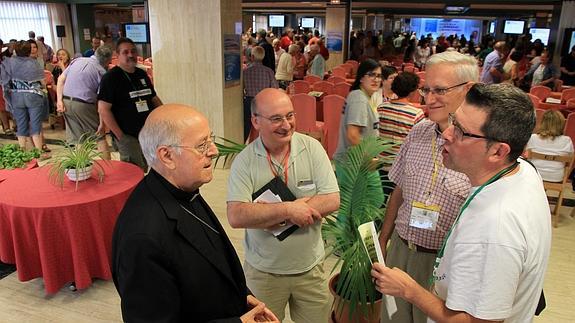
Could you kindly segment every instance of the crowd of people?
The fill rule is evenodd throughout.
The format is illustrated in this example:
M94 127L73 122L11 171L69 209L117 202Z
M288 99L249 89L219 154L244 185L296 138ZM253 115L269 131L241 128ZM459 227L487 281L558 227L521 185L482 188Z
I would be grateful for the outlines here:
M295 131L297 117L287 89L292 81L308 75L325 76L329 53L319 32L306 34L287 28L280 38L263 29L244 33L244 136L252 126L260 134L235 157L229 175L226 200L228 221L232 228L244 228L245 263L243 267L221 224L198 189L212 180L213 159L218 153L208 119L194 107L162 103L145 71L137 67L137 48L129 38L120 38L114 50L94 38L84 57L71 58L69 53L60 49L55 55L56 110L65 116L67 141L77 144L85 133L98 137L98 150L107 154L105 134L109 131L123 161L134 163L148 173L131 194L116 222L113 238L112 270L124 321L202 321L282 322L288 304L291 318L297 322L325 322L329 315L330 298L323 263L325 256L321 228L323 218L339 209L338 163L334 172L326 151L318 141ZM372 268L373 283L380 292L397 297L397 311L393 316L381 315L384 322L417 322L457 320L530 321L541 304L543 280L549 256L551 240L550 211L541 180L557 181L563 169L552 163L531 164L520 157L526 149L548 153L573 154L573 143L562 132L565 121L561 113L548 110L535 134L535 110L529 97L519 87L525 79L534 85L551 85L559 77L545 49L525 36L514 43L484 39L477 45L477 34L421 39L400 32L396 38L357 32L351 40L351 56L361 61L343 109L335 160L344 159L347 151L367 137L381 137L396 144L394 163L381 174L393 183L379 237L387 267L376 262ZM41 126L48 110L44 69L53 50L39 41L15 41L2 57L2 88L17 126L18 143L25 149L29 136L37 149L43 148ZM285 187L294 198L276 203L255 203L255 194L266 186ZM405 61L412 61L425 77L377 61L386 47ZM282 242L272 232L296 224L299 229ZM573 59L564 58L563 75L572 76ZM529 69L517 66L534 50ZM114 55L118 64L107 70ZM418 103L425 103L426 114Z

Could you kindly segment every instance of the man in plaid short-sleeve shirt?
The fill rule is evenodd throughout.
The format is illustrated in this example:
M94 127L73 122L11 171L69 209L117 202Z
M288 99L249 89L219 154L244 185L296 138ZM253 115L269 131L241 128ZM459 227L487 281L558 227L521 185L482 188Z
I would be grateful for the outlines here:
M444 167L441 152L444 141L440 133L448 127L448 114L455 112L464 99L468 90L478 78L478 69L475 59L456 52L445 52L431 56L426 65L425 87L419 90L424 96L429 113L429 120L421 121L411 129L389 173L389 177L396 185L387 205L386 215L380 235L380 241L386 260L386 265L391 268L396 267L406 272L422 286L428 287L437 251L440 247L470 189L470 185L467 176ZM416 307L401 299L396 298L398 310L389 322L427 322L427 316ZM382 323L388 320L388 315L382 315ZM387 254L385 248L391 239Z
M261 63L265 56L265 51L261 46L256 46L251 50L252 62L244 71L244 102L243 100L244 108L244 141L248 137L251 127L251 103L254 97L262 90L266 88L278 88L278 84L276 80L274 71Z

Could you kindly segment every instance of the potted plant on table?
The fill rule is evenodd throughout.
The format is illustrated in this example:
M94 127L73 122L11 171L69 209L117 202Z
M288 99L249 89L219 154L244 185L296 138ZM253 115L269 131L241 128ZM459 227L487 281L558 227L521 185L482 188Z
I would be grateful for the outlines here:
M329 251L340 256L331 272L341 265L340 272L330 280L330 288L335 297L332 316L334 322L378 322L381 311L381 295L375 289L371 276L371 262L362 242L358 229L359 225L372 221L380 224L383 219L386 210L382 207L386 201L386 196L382 189L382 180L377 169L386 164L391 163L392 157L381 159L381 153L389 154L394 144L386 143L377 137L367 137L359 144L349 149L344 158L336 161L336 169L340 191L340 207L337 213L328 216L322 228L323 236Z
M79 143L75 145L64 143L64 149L52 157L47 164L51 168L49 174L50 180L56 184L63 186L65 175L70 180L76 182L76 191L80 181L86 180L91 177L93 168L97 170L99 182L102 182L105 172L101 162L108 162L102 159L102 153L97 150L97 136L84 134L80 138Z

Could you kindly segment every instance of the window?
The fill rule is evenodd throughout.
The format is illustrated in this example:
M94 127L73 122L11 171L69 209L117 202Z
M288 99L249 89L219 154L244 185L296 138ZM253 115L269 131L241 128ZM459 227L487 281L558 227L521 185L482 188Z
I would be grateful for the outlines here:
M11 1L0 1L0 38L6 43L11 39L24 40L28 40L28 31L34 31L37 36L44 36L46 45L54 45L51 30L47 7L46 3L15 2Z

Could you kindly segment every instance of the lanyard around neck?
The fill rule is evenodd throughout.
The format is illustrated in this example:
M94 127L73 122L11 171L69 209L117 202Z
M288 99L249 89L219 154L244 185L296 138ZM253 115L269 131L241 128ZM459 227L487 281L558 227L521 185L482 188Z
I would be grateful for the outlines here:
M459 221L462 214L466 209L471 202L475 197L478 194L482 191L484 187L498 180L512 171L519 165L519 162L515 162L515 163L508 167L502 170L492 177L486 182L479 187L465 202L461 208L453 224L447 234L437 255L438 259L443 257L448 239Z
M468 206L478 193L482 191L484 187L498 180L515 169L519 164L519 162L515 162L514 164L502 170L492 177L486 182L479 187L465 202L461 208L454 222L450 228L442 243L441 247L438 252L435 260L432 274L429 280L430 286L433 286L433 283L436 278L437 269L438 269L441 258L443 258L447 242L453 231L459 221L462 214Z
M282 165L284 170L284 181L287 186L288 182L288 167L289 157L291 149L291 144L289 147L288 145L288 150L284 156L281 162ZM269 152L266 147L267 158L270 169L275 178L279 176L279 174L278 170L273 165L270 152Z

